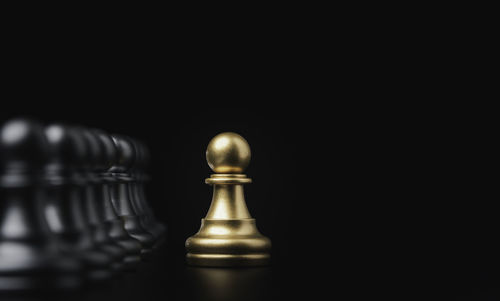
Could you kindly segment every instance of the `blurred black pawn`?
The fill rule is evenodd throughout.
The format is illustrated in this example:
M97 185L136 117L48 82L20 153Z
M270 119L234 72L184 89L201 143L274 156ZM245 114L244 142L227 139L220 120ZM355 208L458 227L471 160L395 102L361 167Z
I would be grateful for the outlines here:
M0 176L0 292L11 291L16 292L30 290L50 291L55 289L70 290L79 288L82 284L82 267L79 260L61 253L56 242L55 236L51 232L44 216L45 198L45 191L41 177L49 152L48 144L44 134L44 128L36 122L23 119L13 119L2 126L0 134L0 163L1 167Z
M142 226L140 219L131 201L129 185L133 180L129 172L134 162L136 155L133 144L125 137L116 135L112 135L112 138L117 148L118 156L117 164L110 169L117 181L112 185L112 202L119 216L123 221L127 232L133 237L140 241L142 246L141 254L145 260L149 259L152 254L152 249L155 243L155 237Z
M111 200L111 187L116 181L115 177L109 172L109 169L116 164L118 159L116 147L110 135L100 130L94 130L94 132L98 137L104 147L104 152L106 160L106 163L100 173L102 183L98 189L100 194L101 200L98 204L98 210L102 212L104 217L104 222L107 228L108 233L115 243L119 244L126 252L124 260L126 271L132 271L136 269L141 260L141 243L126 232L123 221L117 214Z
M100 139L89 129L79 127L77 132L82 135L88 150L87 158L83 167L83 174L86 181L80 192L83 198L84 210L86 214L86 220L88 224L94 240L100 249L104 250L113 257L112 267L117 272L122 272L125 267L126 250L112 239L109 234L108 228L105 222L104 213L101 209L103 200L100 191L104 182L100 174L106 167L106 160L104 147L101 143Z
M146 198L144 187L145 182L149 180L149 176L146 171L149 160L149 153L145 145L136 140L132 140L136 153L136 159L132 169L131 168L131 173L134 180L130 184L130 192L132 203L134 206L144 228L154 235L156 242L154 247L157 248L163 244L165 237L166 229L164 225L158 222Z
M75 129L64 125L56 124L46 127L45 132L50 148L50 157L45 169L44 179L47 184L47 200L45 208L45 216L52 232L57 236L59 245L62 251L78 257L84 264L86 278L90 282L99 282L111 279L113 272L111 268L113 258L108 254L96 246L85 219L79 187L85 183L85 179L78 173L77 166L82 164L85 159L85 142L81 136L77 134Z

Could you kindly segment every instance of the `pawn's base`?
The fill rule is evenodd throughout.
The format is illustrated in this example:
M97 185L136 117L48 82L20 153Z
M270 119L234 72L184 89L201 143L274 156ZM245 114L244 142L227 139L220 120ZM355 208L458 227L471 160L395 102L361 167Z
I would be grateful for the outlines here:
M49 277L21 276L4 276L0 275L0 294L9 292L11 293L16 292L39 291L49 291L53 290L72 291L82 288L82 283L81 278L75 275L71 275L54 279L46 279Z
M198 233L187 239L186 244L187 254L186 258L189 265L212 267L251 266L262 266L270 264L271 241L266 237L258 232L254 218L246 218L244 219L202 219L202 224Z
M0 241L0 293L7 292L36 291L71 291L79 289L84 286L84 279L83 277L84 267L81 260L76 257L71 257L66 254L58 252L54 245L48 244L37 246L33 243L9 241Z
M224 267L265 266L270 264L270 254L199 254L187 253L186 259L188 264L194 266L217 267Z

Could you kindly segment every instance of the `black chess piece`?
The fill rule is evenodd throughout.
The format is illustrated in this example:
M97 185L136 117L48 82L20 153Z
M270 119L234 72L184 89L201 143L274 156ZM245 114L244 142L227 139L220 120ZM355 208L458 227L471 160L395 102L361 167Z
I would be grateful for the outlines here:
M111 135L118 152L118 159L117 164L113 166L110 170L117 181L112 186L112 202L116 210L118 215L124 221L125 229L130 235L141 242L142 248L141 253L143 258L147 260L152 254L152 250L155 243L155 238L151 233L144 229L131 201L130 194L129 185L133 180L129 172L134 162L136 155L134 147L127 137L116 135Z
M5 123L0 132L0 292L11 291L20 291L71 290L80 288L83 283L81 262L76 258L60 252L55 236L50 230L44 216L45 198L45 189L42 174L49 155L49 147L44 134L44 127L37 122L25 119L15 119Z
M47 197L45 208L45 216L50 229L57 237L60 248L63 252L77 256L84 264L84 269L86 280L92 283L105 281L111 279L114 272L112 268L113 258L108 254L97 247L86 222L81 197L80 188L85 182L76 168L85 160L86 147L82 136L78 135L75 129L66 125L54 124L44 128L50 151L50 156L45 168L44 179L47 185L46 191Z
M144 228L154 235L155 239L156 239L155 248L157 248L163 244L166 230L163 224L158 222L147 200L143 185L149 180L149 176L146 171L149 160L149 153L146 146L139 141L132 139L133 144L136 152L136 159L132 168L131 169L133 180L130 184L130 194L132 203L139 217Z
M86 162L82 170L85 177L86 181L80 192L83 198L84 210L86 214L86 219L95 242L99 248L105 251L114 258L113 267L117 272L122 272L125 268L126 251L121 245L116 243L109 234L108 228L105 222L104 213L101 209L103 200L99 191L104 182L100 175L101 171L105 169L106 163L105 151L98 137L89 129L80 127L78 131L82 136L87 146L88 152Z
M125 269L129 271L136 269L141 260L141 243L126 232L123 221L117 214L111 200L111 187L116 181L115 177L108 171L112 166L116 164L118 159L116 147L110 135L103 131L99 130L94 130L94 132L100 140L104 148L106 163L101 171L100 175L103 181L99 189L99 193L101 196L100 206L98 209L103 212L104 220L108 230L109 235L114 241L125 249L126 253L124 261L125 263Z

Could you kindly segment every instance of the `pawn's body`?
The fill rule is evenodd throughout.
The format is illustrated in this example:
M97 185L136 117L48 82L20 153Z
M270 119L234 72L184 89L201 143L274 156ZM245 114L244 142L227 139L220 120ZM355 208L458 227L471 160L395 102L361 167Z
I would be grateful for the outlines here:
M130 184L133 180L129 172L134 162L136 155L134 147L132 143L128 138L122 136L115 135L111 136L118 152L118 160L115 165L110 168L111 175L116 179L111 186L111 201L115 209L117 214L123 222L125 229L129 235L141 243L141 259L148 260L152 255L153 248L155 244L155 237L144 228L131 200L130 188Z
M69 126L55 124L47 127L45 132L51 151L49 162L45 168L44 179L46 183L47 201L44 210L49 227L57 238L61 250L80 259L84 265L86 280L90 282L99 282L111 279L114 272L111 268L114 263L112 257L104 251L98 248L94 241L86 221L79 186L85 184L84 180L77 171L78 167L85 158L86 149L83 139L77 134L75 129Z
M245 139L234 133L222 133L213 138L207 149L207 160L211 168L217 173L206 179L206 183L214 186L212 203L206 216L202 221L201 227L198 233L187 239L186 244L188 264L202 266L256 266L269 264L270 258L271 241L257 230L255 220L251 216L247 208L244 197L243 185L252 181L242 173L250 161L250 149Z
M80 190L83 203L85 218L92 236L97 246L111 256L114 260L112 267L116 272L120 272L126 269L127 258L126 250L109 236L109 231L104 219L104 214L101 209L103 201L100 191L105 181L101 178L100 173L104 167L105 163L105 149L97 135L91 129L80 129L85 142L89 149L89 153L86 167L82 170L87 182Z
M135 140L133 142L136 154L136 159L131 172L134 181L129 184L131 202L134 209L144 229L145 229L155 237L155 243L153 249L157 249L164 243L166 230L165 226L156 220L156 218L146 199L146 196L144 190L144 184L149 177L145 174L145 169L149 159L149 154L145 145Z
M50 230L44 215L44 209L46 202L46 187L41 176L49 155L49 149L41 124L28 120L20 119L10 121L5 124L0 132L0 265L0 292L5 291L47 290L58 289L76 289L82 286L83 280L82 274L83 266L77 258L68 254L61 253L54 234Z
M100 185L98 192L100 195L100 201L97 208L102 212L103 220L109 236L115 243L119 245L125 250L124 267L126 271L135 271L141 261L141 243L127 233L124 227L124 223L118 216L113 206L111 198L112 192L112 187L116 182L116 178L108 171L116 162L118 160L116 147L110 135L102 131L95 130L95 132L104 147L104 151L106 162L104 169L99 173L102 180L102 185Z

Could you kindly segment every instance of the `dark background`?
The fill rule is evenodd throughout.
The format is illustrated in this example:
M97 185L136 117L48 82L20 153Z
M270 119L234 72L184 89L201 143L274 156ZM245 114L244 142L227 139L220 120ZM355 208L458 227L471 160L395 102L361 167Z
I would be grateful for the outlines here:
M149 146L153 157L150 169L153 180L148 186L148 198L158 218L168 225L168 243L153 262L146 264L143 270L104 292L88 292L88 298L135 300L142 298L182 300L279 300L294 297L305 299L377 297L403 299L419 296L428 299L458 296L485 297L498 295L497 198L490 193L495 177L482 171L494 162L488 153L496 136L486 134L493 128L497 116L487 116L488 109L472 105L477 95L469 94L446 73L460 68L451 51L441 50L438 38L430 44L417 42L410 29L394 33L395 23L384 29L351 21L337 23L333 32L327 30L330 17L311 21L290 16L296 23L274 21L268 26L253 21L234 29L227 23L196 26L187 21L176 23L163 33L152 30L169 26L146 21L146 29L97 30L91 37L82 34L86 29L65 34L60 48L61 36L32 28L24 35L17 35L8 48L12 55L6 55L0 112L1 121L17 116L31 116L45 123L62 122L84 125L139 138ZM223 131L235 131L247 139L252 149L252 159L246 174L255 181L245 188L247 204L261 232L273 239L272 267L261 269L190 269L184 264L184 240L197 231L211 201L211 188L203 182L211 173L203 155L210 138Z
M184 100L180 97L158 96L155 102L142 102L140 95L120 93L122 100L92 102L65 100L52 106L49 101L26 107L14 103L2 117L30 116L47 124L55 121L101 128L109 132L130 135L143 141L151 148L152 160L150 170L153 180L147 187L149 201L159 219L168 226L167 245L135 275L129 275L105 290L89 290L80 298L136 300L144 297L170 300L278 300L282 298L332 295L357 297L376 296L396 297L491 296L497 295L498 263L495 236L497 227L495 207L484 193L477 189L479 179L461 178L470 170L462 156L464 150L454 151L455 138L463 133L461 125L447 118L401 106L368 105L308 102L306 95L282 91L282 97L290 100L283 103L268 101L263 105L252 98L265 93L259 90L226 103L218 100L212 92L200 92L196 98L202 102ZM255 181L245 188L248 207L262 233L271 238L273 245L271 267L248 269L222 269L190 268L185 265L184 240L196 232L210 204L212 188L203 182L212 173L205 161L205 148L212 137L223 131L234 131L247 138L252 150L252 159L246 174Z
M302 215L301 207L318 201L314 199L302 199L299 195L300 186L305 184L303 170L304 161L315 160L299 150L300 140L319 146L317 142L309 141L305 127L299 122L304 122L306 116L288 115L286 111L269 107L260 109L252 108L250 104L222 106L215 99L213 105L207 107L192 105L173 107L174 100L163 99L153 106L140 106L138 100L130 99L122 102L118 101L99 103L99 111L87 103L64 102L52 110L46 104L43 111L29 107L22 107L13 103L2 122L10 117L27 117L36 119L47 125L53 122L77 124L104 129L108 132L130 135L144 141L150 148L153 162L149 168L153 180L147 186L148 199L158 219L168 226L167 243L151 262L145 264L137 275L129 275L114 287L106 290L90 290L84 298L95 299L117 298L128 300L135 300L140 297L160 297L176 300L202 299L215 300L269 300L289 293L291 284L279 279L289 279L299 282L301 278L299 265L303 263L298 245L305 245L304 228L312 217ZM184 241L197 232L211 202L212 188L203 181L212 173L206 162L205 149L212 137L224 131L237 132L247 139L252 148L252 162L245 173L255 181L245 188L248 207L262 233L271 238L273 244L272 267L248 269L216 269L186 268Z

